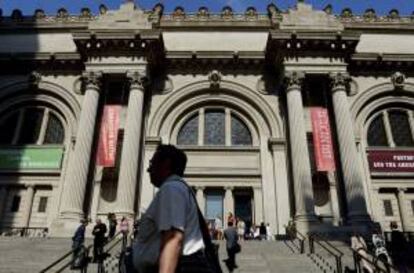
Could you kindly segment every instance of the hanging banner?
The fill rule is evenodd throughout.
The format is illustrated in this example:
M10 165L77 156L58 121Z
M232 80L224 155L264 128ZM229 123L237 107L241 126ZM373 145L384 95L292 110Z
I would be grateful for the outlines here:
M369 150L368 155L369 167L371 172L392 173L414 173L414 151L402 150Z
M116 153L119 124L119 121L121 106L117 105L105 105L103 110L103 114L101 123L99 140L98 144L97 159L97 164L104 167L113 167L115 164Z
M316 167L318 171L335 171L335 165L333 149L331 132L328 113L327 109L320 107L311 107L310 110L312 124L313 136L314 151L316 163Z

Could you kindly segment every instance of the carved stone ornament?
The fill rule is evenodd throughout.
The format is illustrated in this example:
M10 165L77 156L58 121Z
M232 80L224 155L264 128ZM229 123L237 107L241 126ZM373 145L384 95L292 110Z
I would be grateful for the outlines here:
M331 84L332 90L335 90L339 88L343 88L348 89L349 85L349 83L351 80L350 76L346 73L332 73L330 76L331 80Z
M18 9L14 9L12 12L11 16L12 20L16 22L21 21L23 20L23 16L22 11Z
M184 19L185 17L185 12L183 7L179 6L175 8L173 13L172 15L174 19Z
M323 10L326 12L324 13L331 14L333 13L333 8L331 4L328 4Z
M363 16L365 20L374 20L376 17L376 13L374 9L370 8L371 9L367 9L364 14Z
M35 71L34 71L29 75L28 79L29 85L32 87L37 87L41 80L41 74Z
M57 13L57 16L56 17L61 19L65 19L69 17L69 15L68 11L64 8L60 8Z
M203 6L204 7L200 7L197 14L197 17L202 18L208 18L209 16L209 12L208 8Z
M404 87L406 78L404 74L400 72L395 72L391 77L391 81L394 86L395 89L403 89Z
M396 20L400 18L399 11L397 9L393 9L389 11L388 17L393 20Z
M231 7L230 6L226 6L222 9L221 16L221 17L225 19L229 19L233 17L233 11Z
M272 3L267 6L267 8L268 16L273 20L281 19L281 12L277 7L275 4Z
M214 89L218 89L222 80L222 75L217 70L213 70L209 75L208 78L210 83L210 87Z
M245 17L248 19L253 19L257 18L258 14L256 9L253 7L248 7L245 13Z
M343 9L341 13L341 17L346 18L351 18L353 15L353 13L351 9L350 8L347 8Z
M101 83L100 78L101 80L102 74L101 72L97 72L89 71L83 73L82 78L83 84L85 88L91 88L98 89Z
M286 87L297 86L301 86L302 83L304 78L304 73L300 72L292 71L294 72L287 72L285 75L285 83Z
M99 7L99 13L100 15L104 15L106 14L108 10L106 6L103 4L102 3Z
M36 9L34 13L34 19L39 20L44 19L46 16L44 10L40 9Z
M90 9L88 8L82 8L81 11L80 18L88 19L92 17L92 14Z
M149 82L148 78L144 73L137 71L131 71L127 73L127 77L129 81L131 88L134 88L143 89L147 86Z

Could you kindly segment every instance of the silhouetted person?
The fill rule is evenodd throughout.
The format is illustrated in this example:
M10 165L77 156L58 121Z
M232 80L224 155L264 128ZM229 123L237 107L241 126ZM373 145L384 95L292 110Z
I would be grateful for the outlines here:
M108 239L112 239L114 236L116 232L117 223L116 216L114 213L109 213L108 216L109 226L109 230Z
M94 262L98 262L102 257L103 251L103 247L105 243L105 233L107 232L107 228L105 224L100 221L102 220L98 219L97 218L96 223L91 234L94 235Z
M75 263L76 259L80 253L84 243L85 235L85 230L88 223L88 221L84 219L83 218L80 225L76 230L73 237L72 238L72 242L73 258L71 268L76 268L80 266L80 264L76 265Z
M391 234L391 254L394 265L397 267L400 273L404 273L408 272L407 266L406 264L405 255L407 248L407 243L406 239L401 231L398 230L398 226L396 222L391 222L390 226L392 231Z
M237 244L238 238L237 229L233 226L233 222L228 222L228 227L224 232L224 237L226 241L226 246L228 257L226 264L230 272L234 270L234 268L237 268L236 261L236 253L240 251L238 243Z
M262 240L266 240L267 238L267 229L264 223L262 222L259 228L260 238Z

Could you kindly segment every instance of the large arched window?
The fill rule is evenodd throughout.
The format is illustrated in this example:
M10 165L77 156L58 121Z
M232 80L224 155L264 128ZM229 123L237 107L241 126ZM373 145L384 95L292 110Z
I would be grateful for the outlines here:
M252 146L252 136L249 128L240 116L229 108L201 108L194 114L190 115L183 124L180 129L177 136L177 145L197 145L220 146Z
M14 111L0 119L0 145L35 145L58 144L62 144L64 141L64 127L60 118L59 115L49 108L29 106Z
M412 117L412 111L403 109L386 109L380 113L375 116L370 123L367 132L368 146L387 147L387 146L394 147L410 147L414 146L413 131L413 125L411 121Z

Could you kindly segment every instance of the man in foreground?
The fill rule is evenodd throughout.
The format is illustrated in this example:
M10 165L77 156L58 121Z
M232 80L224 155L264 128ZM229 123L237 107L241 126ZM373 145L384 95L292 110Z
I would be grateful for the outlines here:
M139 234L133 248L133 260L135 269L142 273L163 273L186 272L212 272L204 261L204 244L198 216L198 207L191 190L182 178L186 166L187 158L184 152L171 145L159 145L151 161L148 170L152 184L159 190L142 218Z

